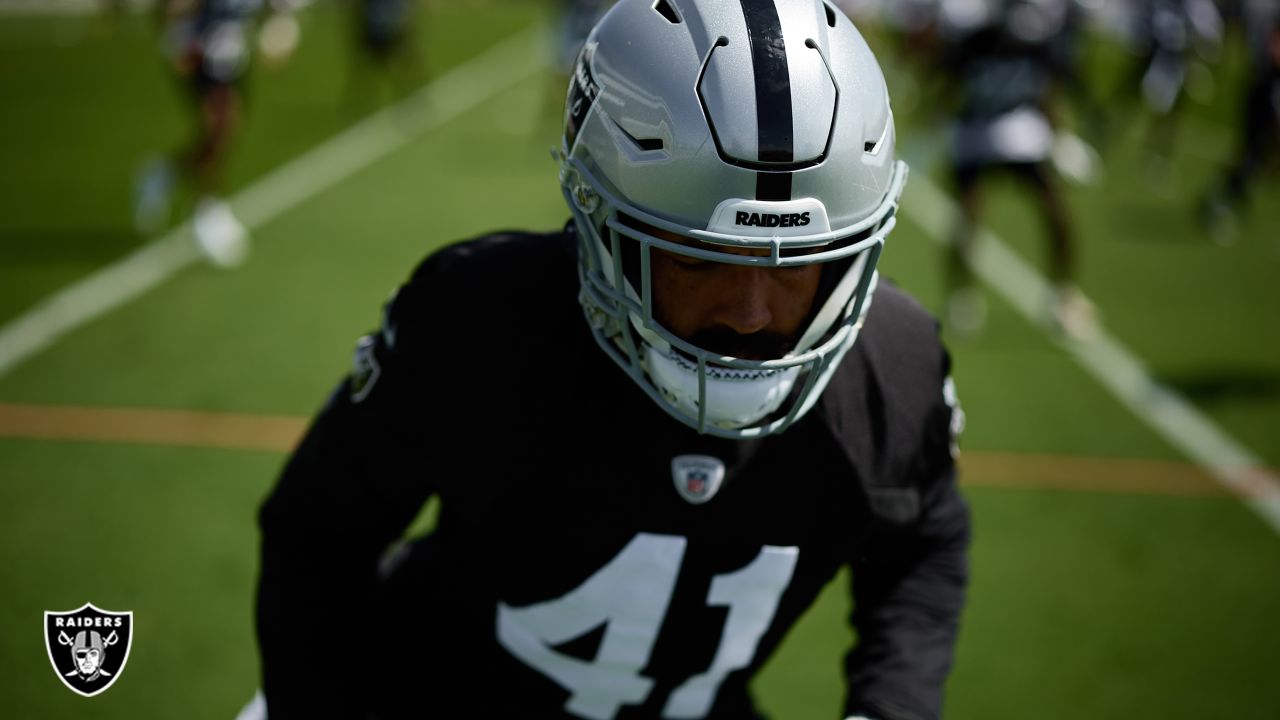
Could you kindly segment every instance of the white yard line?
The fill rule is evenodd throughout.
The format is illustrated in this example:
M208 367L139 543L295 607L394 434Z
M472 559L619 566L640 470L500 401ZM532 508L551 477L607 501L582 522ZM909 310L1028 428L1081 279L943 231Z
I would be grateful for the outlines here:
M247 187L232 198L233 209L249 229L263 225L407 143L413 137L459 115L542 68L540 43L544 29L535 25L447 73L407 99L368 118ZM1174 391L1152 380L1140 359L1103 329L1089 342L1060 341L1061 346L1104 387L1156 431L1254 509L1276 532L1280 533L1280 480L1257 458ZM112 265L59 292L0 330L0 377L77 328L143 294L200 258L184 225ZM1029 321L1043 328L1050 290L1047 281L992 232L984 230L973 259L975 272ZM938 243L947 242L957 211L954 202L921 174L910 184L902 212Z
M1248 504L1275 531L1280 534L1280 478L1265 468L1264 463L1231 437L1174 390L1159 384L1148 373L1142 361L1118 340L1099 327L1096 337L1086 342L1059 339L1059 344L1096 380L1161 436ZM975 273L1029 321L1059 337L1047 320L1051 289L1048 282L994 233L984 229L976 243L972 262ZM914 222L936 243L947 243L958 214L957 205L923 174L912 179L902 206L904 216Z
M543 69L545 27L538 23L452 69L407 98L372 115L280 167L235 194L229 201L240 221L250 230L260 227L405 145L416 137L452 119ZM62 337L146 293L201 258L185 223L127 256L48 297L0 329L0 377L57 342Z

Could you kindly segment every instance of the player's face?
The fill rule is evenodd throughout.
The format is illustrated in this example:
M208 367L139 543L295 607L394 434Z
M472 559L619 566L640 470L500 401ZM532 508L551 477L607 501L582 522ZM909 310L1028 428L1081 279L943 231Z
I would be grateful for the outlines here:
M80 673L84 675L92 675L97 669L100 662L100 652L95 649L84 649L76 651L76 661Z
M772 268L711 262L659 250L653 253L651 262L654 313L657 321L680 338L711 351L734 357L757 360L777 359L793 348L798 339L815 298L821 273L819 265ZM648 228L655 235L684 244L690 241L674 234ZM767 250L741 249L727 250L738 254L768 255Z

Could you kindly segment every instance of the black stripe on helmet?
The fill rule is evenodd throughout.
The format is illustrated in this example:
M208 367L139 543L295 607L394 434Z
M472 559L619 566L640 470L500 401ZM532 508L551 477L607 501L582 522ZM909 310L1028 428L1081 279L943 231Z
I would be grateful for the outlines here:
M756 193L756 199L764 201L788 201L792 199L792 172L757 172Z
M740 0L749 36L754 73L758 132L758 160L763 163L791 163L794 159L793 122L789 70L780 20L774 0Z

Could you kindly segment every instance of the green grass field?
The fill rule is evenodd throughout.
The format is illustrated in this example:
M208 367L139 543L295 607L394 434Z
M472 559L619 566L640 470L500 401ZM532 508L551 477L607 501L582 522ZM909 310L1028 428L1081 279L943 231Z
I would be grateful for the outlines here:
M545 72L409 139L402 147L255 228L252 260L234 272L193 265L139 298L72 332L0 377L0 669L0 715L16 718L230 718L253 693L258 673L251 618L257 539L253 516L285 457L282 452L82 438L41 439L3 419L14 407L79 406L302 417L314 412L348 364L354 339L378 322L380 304L420 257L447 242L507 227L555 228L566 218L547 150L556 143L559 94ZM946 709L949 718L1280 718L1280 536L1240 500L1214 488L1177 448L1118 400L1045 331L990 292L991 316L982 335L952 342L956 376L969 419L965 481L974 513L973 582ZM1112 335L1144 361L1148 371L1270 467L1280 467L1280 204L1275 175L1259 185L1233 247L1211 244L1194 223L1194 203L1232 155L1241 58L1231 45L1211 100L1188 104L1169 174L1153 184L1142 151L1143 118L1114 131L1101 183L1069 190L1081 254L1082 281ZM130 190L140 160L182 142L187 120L182 93L160 63L154 29L144 18L2 17L0 25L0 328L23 315L40 301L149 242L131 229ZM323 2L303 15L303 44L289 66L253 69L248 120L229 172L233 189L244 188L371 113L388 95L352 99L345 91L350 47L345 14ZM834 585L790 638L756 686L761 702L777 719L837 718L842 694L839 660L849 641L846 592ZM108 692L91 700L73 695L53 676L43 646L42 613L86 603L135 613L137 628L127 672ZM548 17L544 2L433 3L421 38L430 75L439 76ZM942 252L921 228L918 190L907 189L901 221L885 251L882 270L937 312L942 301ZM1018 188L999 183L990 191L989 226L1033 266L1045 266L1040 226ZM938 144L927 106L897 107L902 154L919 159L912 182L944 182L945 170L923 148ZM1110 78L1124 60L1122 51L1099 39L1088 70L1095 80ZM902 77L891 54L885 55L893 85ZM1199 477L1190 493L1174 476Z

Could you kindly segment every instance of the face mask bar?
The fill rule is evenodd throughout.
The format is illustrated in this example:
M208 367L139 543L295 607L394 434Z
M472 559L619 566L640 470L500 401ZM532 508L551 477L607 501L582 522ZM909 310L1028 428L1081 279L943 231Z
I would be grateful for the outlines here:
M733 439L755 438L783 430L814 405L819 383L824 384L856 337L876 282L875 268L885 237L896 222L895 213L907 175L905 162L895 162L892 183L880 206L868 218L842 230L800 237L777 238L743 237L683 227L636 209L602 188L579 162L561 157L561 184L580 235L585 228L590 236L578 238L583 256L579 264L582 304L598 345L667 413L701 432ZM719 355L688 343L660 325L653 316L650 259L653 248L712 262L769 267L790 267L836 261L857 256L853 266L861 270L842 314L825 321L835 326L816 347L805 348L803 338L797 355L771 360L748 360ZM778 418L779 409L770 415L776 419L744 427L724 427L707 421L708 366L769 373L796 368L802 373L803 386L790 392L786 414ZM660 352L673 347L697 366L696 418L675 405L649 377L637 334ZM619 216L622 212L644 224L703 244L768 251L768 255L744 255L683 244L656 236L623 221ZM638 243L641 286L638 294L627 279L622 263L624 237ZM785 255L786 249L829 248L799 255ZM610 238L607 245L596 228L606 229Z
M653 314L653 301L651 259L654 246L665 250L682 246L618 223L615 214L606 224L610 232L609 255L611 261L613 284L604 283L601 277L592 278L592 284L613 303L632 316L639 331L644 335L652 333L665 344L678 349L691 358L701 358L727 368L758 370L786 369L807 363L819 349L805 350L787 357L770 360L746 360L717 354L685 341L664 327ZM867 269L874 268L883 244L883 234L876 232L865 239L849 246L847 251L826 254L828 261L852 256L863 272L850 297L863 297L870 274ZM623 236L639 243L639 258L641 285L638 299L625 275L621 258ZM768 259L761 257L699 251L696 258L729 264L775 266L764 263L735 262L728 260ZM861 263L857 261L864 252L870 257ZM820 258L825 254L814 254L804 258ZM793 266L801 263L790 263L781 267ZM806 266L820 261L812 260Z

